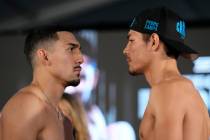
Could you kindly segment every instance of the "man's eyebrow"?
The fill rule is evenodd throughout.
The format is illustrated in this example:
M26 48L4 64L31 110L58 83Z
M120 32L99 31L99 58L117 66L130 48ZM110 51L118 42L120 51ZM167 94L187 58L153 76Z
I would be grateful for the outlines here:
M70 45L74 47L78 47L81 46L77 43L68 43L68 45Z

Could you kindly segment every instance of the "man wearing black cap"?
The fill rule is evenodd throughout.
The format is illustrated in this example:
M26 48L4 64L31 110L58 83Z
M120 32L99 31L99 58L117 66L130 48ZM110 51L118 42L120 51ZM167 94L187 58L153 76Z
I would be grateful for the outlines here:
M193 85L192 82L181 75L177 67L177 57L182 56L188 59L193 60L198 57L198 53L183 43L186 36L185 28L186 28L184 20L172 11L164 7L159 8L147 9L140 13L133 21L130 27L130 30L128 34L128 42L126 47L123 52L126 57L129 69L129 73L132 75L144 74L148 83L151 87L151 92L148 104L141 124L139 133L141 140L208 140L208 112L198 92Z

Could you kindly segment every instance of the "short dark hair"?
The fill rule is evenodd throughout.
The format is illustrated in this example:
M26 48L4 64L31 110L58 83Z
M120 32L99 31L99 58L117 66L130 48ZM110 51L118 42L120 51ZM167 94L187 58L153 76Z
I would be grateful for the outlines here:
M33 63L32 63L35 50L40 47L40 43L42 43L48 41L54 41L58 40L57 32L60 30L52 29L37 29L35 30L31 30L27 36L25 40L24 53L26 56L27 61L29 62L32 67L33 67Z
M165 50L167 56L170 57L175 58L177 60L180 55L180 52L179 52L175 49L172 47L171 47L160 38L162 37L159 36L161 41L165 44L164 50ZM151 34L145 33L143 35L143 40L146 42L148 42L151 36Z
M168 47L170 46L166 43L162 41L165 45L165 47L164 48L167 55L168 56L173 58L177 60L181 53L177 51L177 50L172 47Z

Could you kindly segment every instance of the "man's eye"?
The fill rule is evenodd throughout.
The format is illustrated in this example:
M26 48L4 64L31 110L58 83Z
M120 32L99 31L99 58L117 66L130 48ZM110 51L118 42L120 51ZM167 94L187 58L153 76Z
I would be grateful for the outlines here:
M71 49L73 48L69 47L68 46L67 51L71 52L73 50Z
M75 47L70 47L70 50L73 51Z
M67 49L70 51L73 51L76 47L75 46L71 46Z

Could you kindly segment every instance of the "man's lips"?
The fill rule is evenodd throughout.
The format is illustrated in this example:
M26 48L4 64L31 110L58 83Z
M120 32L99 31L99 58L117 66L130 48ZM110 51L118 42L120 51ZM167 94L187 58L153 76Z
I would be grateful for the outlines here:
M126 61L129 62L132 60L128 57L126 57Z
M81 70L81 66L75 66L74 69L74 71L80 72Z

